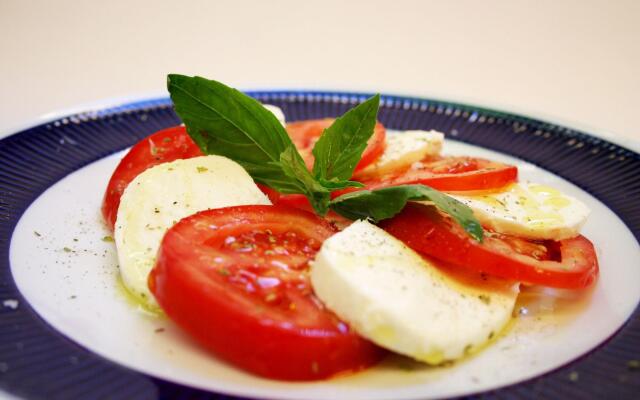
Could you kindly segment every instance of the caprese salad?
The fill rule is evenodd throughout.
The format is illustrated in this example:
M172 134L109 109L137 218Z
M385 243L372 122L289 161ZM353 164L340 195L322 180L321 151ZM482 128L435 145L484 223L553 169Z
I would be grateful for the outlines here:
M149 308L159 309L216 356L257 375L284 380L320 379L369 367L392 351L435 366L478 350L502 330L511 316L521 285L541 285L579 290L594 284L599 270L593 244L579 233L590 211L582 202L545 185L518 181L517 167L474 157L454 157L441 154L444 134L433 131L410 131L389 135L377 118L379 96L374 96L338 118L285 123L284 114L214 80L170 74L168 85L175 109L185 124L159 131L135 144L120 162L109 182L101 209L106 223L114 232L121 274L126 289Z

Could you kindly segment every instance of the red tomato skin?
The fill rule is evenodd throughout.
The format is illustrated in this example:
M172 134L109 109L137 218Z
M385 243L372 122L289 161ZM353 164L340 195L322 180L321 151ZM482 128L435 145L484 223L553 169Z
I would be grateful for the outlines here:
M589 286L596 280L599 268L595 250L591 242L583 236L559 241L561 262L546 260L540 261L528 256L511 251L500 250L502 242L486 236L482 245L472 239L458 226L447 220L433 208L415 204L408 204L402 212L391 219L381 222L381 227L413 249L432 257L455 265L511 280L559 288L577 289Z
M287 124L286 129L292 141L301 154L309 170L313 169L314 158L312 151L313 147L325 129L329 127L336 119L331 118L292 122ZM360 160L354 169L354 173L366 167L375 161L383 153L386 146L386 129L379 121L374 128L374 132L369 140Z
M295 194L283 195L281 194L278 199L276 204L301 209L306 211L313 212L313 208L311 204L305 195L299 194Z
M188 135L184 126L176 126L156 132L135 144L120 162L111 177L104 195L101 210L104 219L110 229L114 228L121 196L129 183L142 172L151 167L165 162L196 157L203 155L199 148Z
M422 163L427 167L423 170L409 169L405 171L400 171L394 176L381 177L377 179L369 179L363 182L368 190L379 188L404 184L423 184L441 191L468 191L497 189L517 181L518 173L517 167L478 158L468 157L444 157L432 162L426 160ZM429 169L429 165L444 162L456 163L460 161L468 161L471 165L466 168L452 168L449 172L445 166L442 172L435 172Z
M256 184L261 191L268 197L272 204L276 204L278 203L281 196L281 194L267 185L256 183Z
M379 179L369 179L362 182L365 186L361 188L351 188L335 191L330 195L332 199L344 194L360 190L373 190L381 188L406 184L424 184L437 190L454 192L461 191L490 190L500 188L517 181L518 172L517 167L475 158L470 158L475 161L480 161L481 165L493 165L495 169L488 170L474 169L457 173L449 173L439 174L425 173L421 174L416 172L400 171L395 175L383 177ZM310 211L313 209L305 195L292 194L290 195L280 195L274 204L282 204ZM457 159L462 157L451 157Z
M269 318L269 310L257 311L252 300L240 296L219 280L208 278L205 273L208 258L193 249L210 239L203 237L195 243L190 236L182 235L183 231L206 215L225 214L239 218L239 224L247 224L247 215L263 214L264 219L257 222L268 227L272 218L279 218L282 225L304 225L311 221L314 225L312 236L325 237L336 232L333 227L315 215L299 210L270 206L240 206L205 211L184 219L174 226L165 237L159 252L156 264L149 278L149 287L166 314L205 347L221 358L249 372L270 378L285 380L315 380L327 378L339 373L357 371L376 363L384 353L380 348L361 338L351 331L319 323L317 327L297 325L296 320L286 321ZM312 312L323 313L317 317L322 321L327 311L306 309L304 318L313 318Z
M281 195L277 191L278 195L272 203L279 206L290 207L300 209L312 213L316 212L306 196L299 194ZM350 225L353 221L336 213L330 209L327 214L322 218L327 221L331 222L341 230ZM272 194L266 194L271 198Z

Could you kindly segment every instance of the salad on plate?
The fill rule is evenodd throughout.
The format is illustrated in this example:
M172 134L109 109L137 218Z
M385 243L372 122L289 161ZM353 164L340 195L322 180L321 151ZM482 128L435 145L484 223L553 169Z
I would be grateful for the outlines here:
M432 365L441 365L481 350L503 330L511 318L521 287L540 286L580 291L593 285L598 275L598 263L593 244L579 232L590 212L581 201L540 183L519 181L517 167L472 156L448 156L441 153L445 135L435 131L388 132L377 119L380 96L373 96L338 118L287 123L280 108L264 105L224 84L198 77L169 75L168 86L176 111L184 124L156 132L133 146L118 165L107 186L102 206L104 220L113 231L122 279L127 290L148 309L160 310L211 353L253 374L280 380L314 380L365 369L392 352Z

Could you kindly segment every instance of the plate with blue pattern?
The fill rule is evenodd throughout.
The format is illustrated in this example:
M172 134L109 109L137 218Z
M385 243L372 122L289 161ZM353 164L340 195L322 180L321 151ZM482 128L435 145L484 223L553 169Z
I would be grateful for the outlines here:
M307 383L276 382L252 376L228 365L202 350L168 320L145 312L129 300L119 280L115 249L99 216L99 205L109 177L126 148L159 129L180 123L167 97L69 115L8 136L0 141L0 387L25 398L209 399L240 398L320 399L337 398L364 399L419 399L466 396L488 398L634 398L640 391L640 273L638 240L640 236L640 154L584 132L514 114L428 99L382 96L379 118L389 130L434 129L445 133L448 143L446 151L482 156L518 165L521 179L542 180L584 200L593 211L584 233L594 241L600 258L601 276L594 289L578 295L552 293L556 300L553 318L542 315L525 317L511 325L498 341L480 354L446 367L428 368L394 357L367 371L326 381ZM368 96L358 93L291 91L265 91L248 93L262 102L279 106L290 121L338 116Z

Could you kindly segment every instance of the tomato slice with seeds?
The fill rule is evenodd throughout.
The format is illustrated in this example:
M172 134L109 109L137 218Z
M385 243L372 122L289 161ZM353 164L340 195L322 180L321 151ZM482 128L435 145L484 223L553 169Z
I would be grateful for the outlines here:
M381 349L360 337L321 304L313 294L308 275L309 261L314 258L323 241L337 231L332 225L310 213L286 207L256 205L231 207L204 211L181 220L166 233L161 245L156 264L150 275L149 287L168 316L203 345L222 358L258 375L284 380L306 380L326 378L341 372L359 370L376 362L383 353Z
M203 155L200 150L187 133L185 126L176 126L156 132L134 145L120 162L112 175L105 192L101 209L103 217L110 229L114 228L121 196L129 183L143 171L155 165L180 159L185 159Z
M442 191L457 191L486 190L500 188L517 181L517 167L480 158L470 157L451 156L428 159L413 164L411 168L397 173L363 181L367 189L372 189L405 184L423 184Z
M590 241L583 236L559 241L535 241L487 232L482 244L470 238L459 225L433 207L409 202L402 212L390 219L381 222L380 226L415 250L437 259L465 268L516 281L553 287L575 289L586 287L595 281L598 274L598 263L594 247Z
M309 169L313 169L314 158L312 150L316 142L320 137L325 129L329 127L336 119L327 118L325 119L309 120L290 123L286 124L286 129L295 146L299 151ZM384 151L385 147L386 129L379 121L374 128L374 132L369 141L354 171L359 171L375 161Z
M269 198L272 199L273 204L285 207L291 207L303 210L311 213L315 213L313 207L305 195L298 194L280 195L276 197L268 194ZM331 210L329 210L327 214L321 218L331 223L341 230L353 223L354 221L342 216Z

